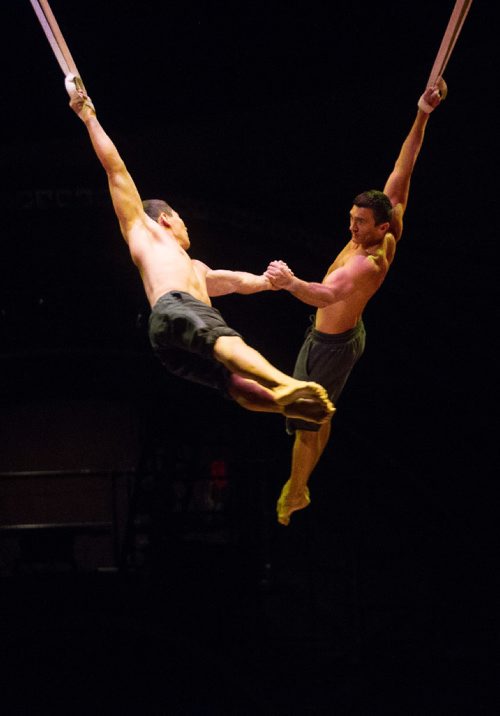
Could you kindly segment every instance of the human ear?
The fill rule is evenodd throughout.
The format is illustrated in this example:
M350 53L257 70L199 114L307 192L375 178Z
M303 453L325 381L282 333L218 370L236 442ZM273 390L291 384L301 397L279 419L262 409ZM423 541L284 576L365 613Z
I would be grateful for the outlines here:
M170 222L169 221L168 216L166 212L161 212L161 213L158 218L158 223L161 225L167 227L165 228L170 228L171 226Z

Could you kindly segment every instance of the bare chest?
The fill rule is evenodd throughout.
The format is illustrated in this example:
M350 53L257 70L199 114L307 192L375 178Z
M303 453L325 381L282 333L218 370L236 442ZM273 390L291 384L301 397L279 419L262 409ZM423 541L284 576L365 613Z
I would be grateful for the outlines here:
M353 250L348 245L340 252L329 267L325 275L325 278L334 271L345 266L348 262L357 252Z

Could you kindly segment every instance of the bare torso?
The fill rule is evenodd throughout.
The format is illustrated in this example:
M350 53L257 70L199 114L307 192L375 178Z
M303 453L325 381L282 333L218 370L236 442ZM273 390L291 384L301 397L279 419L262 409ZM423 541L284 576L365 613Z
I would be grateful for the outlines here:
M324 284L331 272L348 264L354 257L363 256L369 261L373 261L378 270L370 273L370 277L357 284L354 291L346 299L337 301L325 307L317 309L315 327L320 331L326 333L341 333L354 327L359 321L368 302L380 287L384 280L394 257L396 244L394 238L391 234L387 234L383 241L374 247L367 249L351 241L343 248L329 268L323 280Z
M152 307L163 294L174 290L187 292L204 303L211 305L207 290L205 276L208 269L202 262L191 259L187 252L178 243L169 230L148 219L146 224L142 223L133 229L127 237L132 258L140 272L146 295Z

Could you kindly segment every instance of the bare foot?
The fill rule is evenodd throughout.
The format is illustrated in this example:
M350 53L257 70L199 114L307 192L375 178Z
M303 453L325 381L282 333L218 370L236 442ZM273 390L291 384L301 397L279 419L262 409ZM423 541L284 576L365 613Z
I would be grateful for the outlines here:
M306 486L303 493L296 496L290 496L290 479L285 484L277 503L277 514L278 522L284 526L288 526L290 519L292 513L305 508L310 505L310 495L308 487Z
M286 417L304 420L310 422L319 423L323 423L331 418L336 409L331 404L331 409L321 403L306 399L298 399L298 400L284 407L282 411Z
M314 382L294 381L291 384L272 390L272 392L277 404L282 407L282 411L286 416L306 420L317 423L322 423L329 419L336 410L328 397L326 390L320 385Z

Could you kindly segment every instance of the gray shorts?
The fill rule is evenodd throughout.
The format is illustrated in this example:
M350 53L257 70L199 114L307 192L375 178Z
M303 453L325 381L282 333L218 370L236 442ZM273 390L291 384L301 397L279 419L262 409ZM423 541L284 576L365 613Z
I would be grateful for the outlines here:
M317 382L327 390L330 400L336 405L349 376L354 366L364 352L365 344L365 329L362 319L354 328L339 334L331 334L323 333L310 326L306 333L305 339L297 357L293 375L297 379ZM320 425L302 420L287 418L286 423L287 433L292 434L298 429L313 431L319 431ZM314 315L310 318L314 322Z
M167 370L177 376L221 391L227 395L227 386L231 374L222 364L213 357L214 342L221 336L242 336L227 325L218 310L198 300L188 293L179 291L171 291L160 298L153 307L149 319L149 338L154 352Z

